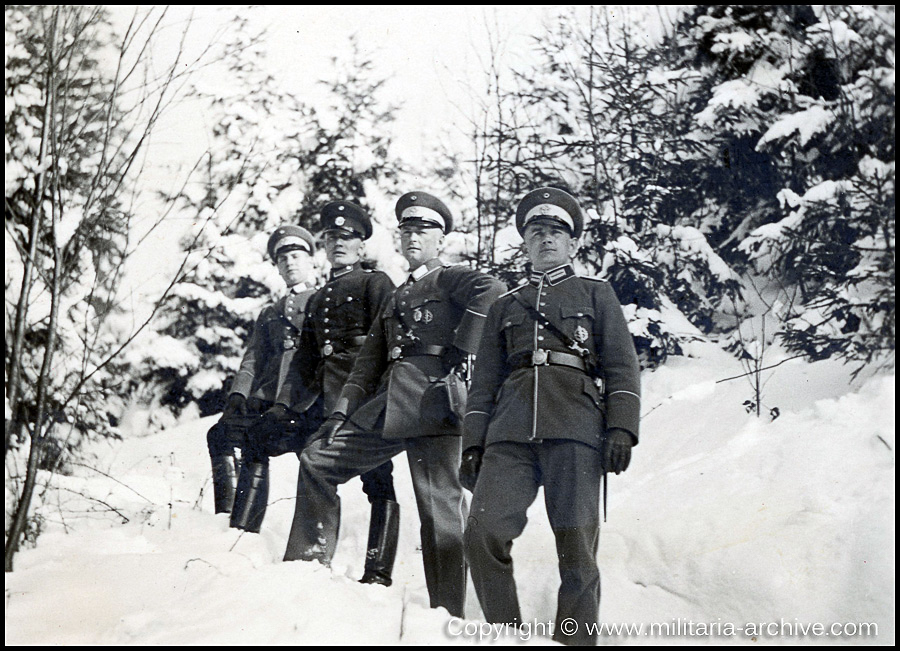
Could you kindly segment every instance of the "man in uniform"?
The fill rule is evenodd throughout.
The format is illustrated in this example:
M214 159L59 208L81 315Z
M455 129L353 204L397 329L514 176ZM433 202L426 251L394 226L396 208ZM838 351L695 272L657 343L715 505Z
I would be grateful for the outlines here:
M594 644L599 607L600 579L595 557L599 533L599 498L601 475L606 471L618 473L627 468L632 446L637 444L640 400L639 365L623 311L609 283L576 275L571 264L584 225L578 202L565 191L543 187L526 195L517 207L516 220L531 266L526 282L499 299L489 311L477 357L465 421L464 450L459 478L474 495L465 535L466 552L480 604L488 623L521 623L511 558L512 543L525 528L527 511L542 485L548 517L555 536L561 581L554 638L566 644Z
M258 427L262 414L272 406L285 379L299 339L306 302L313 292L305 286L312 274L313 237L306 229L288 224L277 228L269 238L267 250L289 290L288 295L263 308L257 319L238 372L235 376L222 418L208 433L207 440L212 462L215 512L232 512L231 526L258 532L266 506L268 491L268 458L259 449L257 438L250 433ZM236 470L233 460L234 448L241 448L243 461L238 482L238 495L236 504L234 481Z
M314 408L316 413L331 414L371 325L386 308L395 287L386 273L364 268L360 262L363 243L372 235L371 219L359 205L346 201L328 203L321 211L322 238L331 270L329 280L308 301L299 352L294 359L295 372L290 372L274 409L279 410L278 419L293 418L290 412L307 412L306 405L297 405L296 380L312 389L306 393L318 395L319 404ZM392 477L392 461L388 461L361 476L363 487L371 505L371 516L364 575L360 582L390 585L399 532L399 505L396 500Z
M409 264L410 275L374 323L333 412L301 456L295 519L285 555L285 560L317 560L328 565L337 544L340 503L337 486L406 450L421 523L421 540L427 587L432 607L445 607L452 615L463 616L466 573L462 542L465 504L458 476L462 406L465 395L464 382L454 371L477 346L487 309L503 290L502 284L489 276L463 266L446 266L437 258L445 234L452 229L452 214L440 200L424 192L408 192L398 200L395 210L400 226L401 251Z

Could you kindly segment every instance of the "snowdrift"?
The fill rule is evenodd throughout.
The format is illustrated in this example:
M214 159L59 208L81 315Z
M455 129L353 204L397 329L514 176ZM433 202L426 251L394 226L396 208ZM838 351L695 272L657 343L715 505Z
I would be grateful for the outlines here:
M642 439L627 473L610 479L608 521L602 525L599 559L603 581L601 644L894 644L894 372L849 381L849 369L837 363L789 361L765 373L764 402L780 411L778 419L747 414L742 403L751 395L746 379L716 382L743 372L738 362L713 346L703 345L644 377ZM36 547L19 552L14 572L6 575L6 644L205 644L549 644L558 584L554 544L540 496L529 514L529 525L513 549L523 614L530 626L516 633L486 627L470 585L466 621L454 620L443 610L429 610L418 538L418 521L405 457L395 458L395 480L401 508L401 538L393 587L360 585L369 511L358 479L342 487L342 536L333 566L281 561L293 511L297 461L292 455L273 459L270 508L259 536L229 529L226 515L213 515L205 434L215 417L143 436L131 431L123 441L95 444L92 463L76 467L73 475L55 477L39 501L43 532Z

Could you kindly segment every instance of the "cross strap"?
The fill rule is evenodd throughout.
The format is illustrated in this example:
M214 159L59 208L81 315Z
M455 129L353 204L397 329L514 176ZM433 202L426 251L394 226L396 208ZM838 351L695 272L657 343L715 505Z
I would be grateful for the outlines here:
M544 315L527 303L517 294L512 294L513 298L523 307L530 316L541 324L550 332L561 340L566 346L575 351L584 359L588 367L588 372L592 374L596 372L597 360L593 353L564 332Z

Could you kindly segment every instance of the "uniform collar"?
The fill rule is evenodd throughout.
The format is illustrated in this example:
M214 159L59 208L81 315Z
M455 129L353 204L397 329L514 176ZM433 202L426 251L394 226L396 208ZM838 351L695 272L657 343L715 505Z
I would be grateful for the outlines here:
M354 264L339 268L332 268L330 275L330 280L343 276L359 268L360 263L354 263Z
M427 261L411 272L408 279L409 282L415 282L422 279L422 278L443 265L439 258L434 258Z
M529 275L528 280L532 285L537 286L542 284L556 285L572 277L577 276L571 264L566 264L556 268L545 272L541 272L532 270Z
M305 282L301 282L294 285L289 288L289 294L298 294L303 292L307 290L307 286Z

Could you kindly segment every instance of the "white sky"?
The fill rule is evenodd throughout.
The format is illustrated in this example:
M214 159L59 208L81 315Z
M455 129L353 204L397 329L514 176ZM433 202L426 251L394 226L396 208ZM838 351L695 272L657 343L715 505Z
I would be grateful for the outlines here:
M539 32L544 14L554 11L553 6L258 6L246 10L252 29L268 29L267 47L273 77L308 104L323 108L327 91L319 80L335 78L332 58L346 59L350 50L350 38L355 34L363 52L372 55L375 77L389 78L380 99L400 106L392 135L396 153L413 167L425 164L430 150L451 140L466 148L467 117L475 114L478 97L486 88L486 68L492 42L506 71L531 56L531 35ZM170 193L178 190L191 167L208 148L212 121L195 101L173 107L155 129L148 155L148 171L143 180ZM187 57L198 54L234 12L230 6L170 7L166 23L169 36L153 55L161 67L174 56L187 18L193 14ZM178 236L188 224L176 218L152 234L135 260L137 292L154 295L169 279L181 256L176 247ZM134 6L109 6L122 33L134 10ZM155 220L158 208L145 205L145 221Z
M495 39L499 37L503 62L508 67L530 54L529 36L538 31L548 6L303 6L260 6L247 10L253 26L267 29L271 71L278 81L305 101L315 105L324 101L325 91L318 80L334 78L333 57L346 58L351 36L356 35L363 50L371 54L375 65L375 75L390 78L380 99L401 105L393 136L399 154L413 164L423 162L429 150L444 134L464 128L478 95L486 85L484 69L488 55L488 23ZM206 128L199 127L204 116L189 112L187 120L177 113L156 135L157 146L163 147L166 160L192 160L193 144L201 153L206 147ZM222 6L192 8L201 21L192 30L194 47L206 41L222 18ZM172 46L182 19L173 15ZM169 11L186 15L189 7L177 7Z

